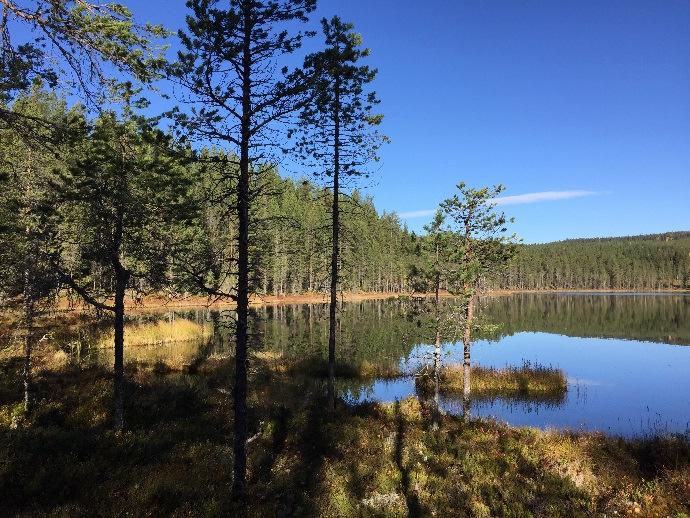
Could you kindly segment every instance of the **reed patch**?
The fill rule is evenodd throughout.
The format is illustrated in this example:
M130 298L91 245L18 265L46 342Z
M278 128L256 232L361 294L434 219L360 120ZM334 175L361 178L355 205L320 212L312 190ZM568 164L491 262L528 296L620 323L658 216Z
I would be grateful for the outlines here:
M562 370L547 366L526 362L521 366L510 366L500 369L475 365L470 368L470 391L473 398L483 398L504 397L520 399L549 399L560 400L567 394L567 377ZM439 391L442 396L462 396L464 391L464 370L462 364L451 364L441 367L439 374ZM428 395L434 392L435 381L433 371L426 367L416 374L415 385L418 392L423 395Z
M188 319L178 318L169 321L162 319L151 322L130 324L125 327L124 342L125 347L134 346L159 345L196 340L209 335L210 331L203 325ZM112 347L114 340L114 332L110 331L101 337L97 344L102 347Z

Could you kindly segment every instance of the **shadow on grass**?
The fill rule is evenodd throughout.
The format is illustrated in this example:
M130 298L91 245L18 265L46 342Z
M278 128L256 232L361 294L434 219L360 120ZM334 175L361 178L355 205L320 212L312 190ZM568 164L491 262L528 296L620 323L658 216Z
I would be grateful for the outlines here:
M128 380L126 391L126 431L118 434L111 431L112 380L109 373L99 368L92 367L87 369L69 369L62 372L44 373L36 381L36 411L18 428L0 425L0 516L11 516L22 513L37 514L47 513L88 515L111 514L116 507L121 514L142 512L164 515L186 509L198 509L196 501L205 497L210 510L219 509L225 504L223 496L210 488L230 486L229 458L230 426L208 403L214 396L201 380L182 375L152 376L144 382L136 377Z
M250 435L258 434L249 446L249 516L420 516L433 513L449 516L533 515L538 516L585 516L619 509L618 495L652 495L659 509L682 510L682 492L690 488L690 445L680 439L625 441L594 435L545 434L502 426L492 422L442 417L439 433L430 433L428 412L413 398L392 405L366 404L351 407L339 402L335 416L326 411L323 381L276 369L275 365L255 359L250 368ZM95 367L45 373L37 378L36 413L17 429L0 421L0 516L29 515L74 515L232 516L230 500L232 457L231 385L233 369L232 358L213 358L201 363L195 374L138 369L128 371L126 420L128 428L124 433L111 432L112 379L108 371ZM21 391L10 388L20 379L17 365L6 363L0 369L11 377L0 382L8 390L9 404L20 401ZM610 487L609 493L587 489Z
M396 466L400 473L402 490L405 498L409 517L420 517L423 513L415 490L411 489L410 476L410 471L405 465L403 459L403 455L405 436L405 422L404 417L400 411L400 403L396 399L395 406L396 436L395 441L394 460Z
M250 508L263 510L257 516L265 515L284 516L314 516L319 514L319 499L315 497L323 491L322 481L324 461L334 455L334 445L338 440L331 418L326 410L326 400L320 394L320 384L306 378L293 379L291 383L285 383L285 373L267 380L265 372L258 375L268 382L260 388L257 395L258 403L251 408L254 415L268 417L268 423L263 423L265 432L261 438L248 447L254 468L250 479Z
M23 369L23 359L20 357L11 357L0 362L0 405L9 404L13 402L19 402L21 398L21 380Z

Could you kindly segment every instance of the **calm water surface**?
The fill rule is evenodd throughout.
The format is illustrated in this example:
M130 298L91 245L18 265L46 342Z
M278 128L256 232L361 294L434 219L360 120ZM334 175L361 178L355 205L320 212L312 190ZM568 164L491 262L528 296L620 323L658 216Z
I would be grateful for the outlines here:
M690 295L594 294L569 293L565 294L522 294L481 300L479 312L481 319L501 325L498 330L476 338L472 348L472 364L490 367L521 366L525 361L560 368L568 378L568 392L561 401L485 399L471 401L470 411L473 416L492 417L515 425L592 430L627 436L690 432ZM409 372L428 360L433 336L409 317L409 307L403 301L371 301L343 305L340 312L340 338L338 354L344 361L398 364ZM327 309L325 305L270 306L257 311L261 321L257 330L263 346L292 357L325 356L327 339ZM391 381L381 380L365 383L342 380L339 385L350 402L390 401L415 395L414 377ZM462 362L462 343L445 343L444 362ZM442 401L443 408L450 413L462 413L462 401L447 399ZM184 312L187 318L212 321L206 311ZM164 356L176 349L164 346L153 352Z
M496 418L514 425L593 430L628 436L673 433L688 433L690 429L690 297L684 295L610 294L573 294L521 295L483 301L483 314L503 326L497 337L476 340L472 349L473 364L491 367L519 366L526 361L555 367L564 371L568 380L568 393L562 402L518 401L500 399L471 401L471 415ZM353 400L393 400L414 394L413 379L377 381ZM462 344L445 344L446 361L462 362ZM428 356L433 346L422 344L415 347L403 365ZM461 400L442 400L442 406L451 413L463 413Z

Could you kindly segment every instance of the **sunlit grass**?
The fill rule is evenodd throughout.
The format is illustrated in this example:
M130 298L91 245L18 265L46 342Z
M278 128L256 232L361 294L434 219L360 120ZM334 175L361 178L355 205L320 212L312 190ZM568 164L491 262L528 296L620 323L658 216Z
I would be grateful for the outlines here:
M562 370L547 366L525 362L521 367L510 366L502 369L472 365L470 372L470 389L473 397L510 396L552 397L557 398L563 397L567 391L567 378ZM441 367L439 381L439 390L441 394L451 396L462 395L464 390L464 370L462 364L452 364ZM431 393L434 389L434 380L431 368L417 374L416 381L417 390L423 393Z
M336 377L350 379L394 379L405 375L396 362L381 363L368 361L350 362L339 360L335 366ZM263 352L261 357L266 358L269 354L273 368L281 372L287 372L317 378L328 378L328 360L318 357L311 357L304 359L289 359L279 355Z
M171 321L163 320L141 324L134 324L125 326L124 339L124 347L133 346L158 345L196 340L209 333L205 326L191 320L178 318ZM104 347L112 347L114 342L114 331L111 330L99 339L99 346Z

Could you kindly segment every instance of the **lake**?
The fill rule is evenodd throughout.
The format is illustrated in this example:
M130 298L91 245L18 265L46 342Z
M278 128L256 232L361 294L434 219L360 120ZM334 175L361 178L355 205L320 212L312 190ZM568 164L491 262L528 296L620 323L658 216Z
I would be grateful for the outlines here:
M550 294L519 294L481 299L477 313L481 321L499 325L478 333L472 347L472 365L500 368L525 364L548 366L562 370L567 378L567 392L560 398L475 397L470 399L468 408L458 399L440 398L443 411L460 414L468 410L472 416L490 417L519 426L597 431L629 437L674 433L690 433L690 296L679 294L554 293ZM410 374L429 361L434 335L412 315L409 302L401 300L344 303L340 309L338 360L344 363L394 364ZM268 349L296 359L326 356L327 332L327 306L322 304L261 307L256 310L254 349ZM127 348L125 356L167 357L175 354L190 363L203 348L206 355L227 350L231 334L224 323L231 315L201 308L140 316L136 318L185 318L205 323L210 338L202 342ZM415 396L415 378L411 375L395 379L339 380L340 393L352 404L368 401L388 401ZM462 343L451 339L443 345L443 361L448 364L462 362ZM80 351L83 360L109 361L103 350Z

